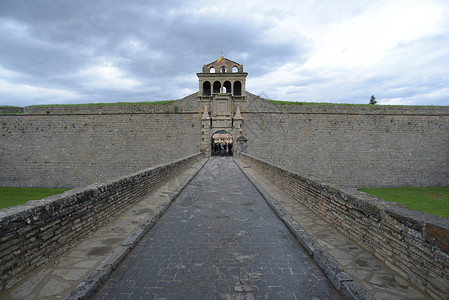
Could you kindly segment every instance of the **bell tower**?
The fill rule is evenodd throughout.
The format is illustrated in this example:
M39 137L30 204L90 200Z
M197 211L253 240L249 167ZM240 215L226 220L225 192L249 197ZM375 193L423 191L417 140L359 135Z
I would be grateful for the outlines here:
M201 121L202 125L202 134L201 151L205 152L207 155L211 155L211 139L215 132L221 131L225 131L232 135L233 139L242 138L243 130L242 126L243 120L240 111L240 107L246 103L246 78L248 74L243 71L243 65L225 58L220 58L220 60L204 65L201 73L197 73L199 80L199 92L197 98L200 104L203 114ZM234 153L239 153L236 142L234 148Z

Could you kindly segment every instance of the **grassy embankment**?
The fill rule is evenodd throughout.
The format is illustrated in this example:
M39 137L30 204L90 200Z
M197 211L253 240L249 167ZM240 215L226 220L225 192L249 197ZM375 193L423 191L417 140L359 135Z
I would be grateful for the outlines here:
M427 188L359 188L360 191L377 196L385 200L402 204L409 208L444 217L449 218L449 187L431 187Z
M359 190L369 194L377 196L387 201L397 202L406 206L409 208L448 218L449 218L449 187L435 187L431 188L360 188ZM24 188L8 188L2 187L0 190L0 209L12 206L23 204L30 200L38 200L53 195L61 193L69 189Z
M10 188L0 187L0 209L12 206L23 204L30 200L38 200L52 195L59 194L67 190L68 189L57 189L35 188ZM126 105L162 105L171 104L177 100L164 100L166 101L140 102L126 102L104 103L97 103L75 104L61 104L39 105L32 105L37 107L41 106L46 107L71 106L103 106ZM9 107L7 106L0 106L0 107Z
M69 189L59 189L37 188L26 188L4 187L0 187L0 209L12 206L23 204L30 200L39 200L49 196L59 194Z
M342 103L320 102L309 102L291 101L273 100L265 99L275 104L282 105L299 105L297 106L306 105L311 105L324 106L322 105L329 106L350 106L381 107L446 107L444 106L422 105L391 105L387 104L387 105L378 104L374 105L370 104L364 104L346 103Z
M149 102L151 101L139 102L122 102L100 103L93 103L71 104L59 104L37 105L32 105L28 107L53 107L74 106L110 106L123 105L121 106L129 105L127 106L136 105L164 105L176 102L176 100L163 100L161 101L155 101Z

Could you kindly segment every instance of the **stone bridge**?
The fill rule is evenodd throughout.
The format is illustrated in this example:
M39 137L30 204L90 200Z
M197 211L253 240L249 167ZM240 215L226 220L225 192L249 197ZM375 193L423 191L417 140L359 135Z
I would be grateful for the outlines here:
M0 299L296 299L447 299L449 295L448 271L449 267L449 220L410 210L351 189L344 189L305 178L246 154L241 154L239 158L227 157L206 158L199 153L170 163L150 168L118 179L68 191L63 194L0 211L1 291Z

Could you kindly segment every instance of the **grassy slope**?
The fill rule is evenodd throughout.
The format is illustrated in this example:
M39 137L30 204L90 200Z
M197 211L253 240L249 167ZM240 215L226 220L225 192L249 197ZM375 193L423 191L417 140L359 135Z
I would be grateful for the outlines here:
M402 204L409 208L448 218L449 218L449 187L433 187L429 188L359 188L359 190L369 194L377 196L387 201L390 201Z
M372 106L374 105L362 104L353 104L341 103L337 103L317 102L304 102L276 100L267 100L269 101L276 104L281 105L326 105L345 106Z
M163 105L172 103L178 100L165 100L163 101L142 102L124 102L104 103L93 103L73 104L58 104L38 105L32 105L29 107L44 107L65 106L105 106L126 105Z
M0 209L12 206L23 204L30 200L37 200L53 195L59 194L69 189L59 189L37 188L20 188L4 187L0 187Z
M425 105L383 105L375 104L377 105L365 104L360 104L342 103L338 103L316 102L304 102L275 100L271 100L267 99L269 101L276 104L281 105L321 105L342 106L359 106L376 107L380 106L381 107L439 107L441 106Z
M410 208L422 211L431 214L449 218L449 187L435 187L431 188L360 188L359 190L372 195L375 195L385 200L400 203ZM8 207L22 204L30 200L38 200L52 195L59 194L67 190L67 189L28 188L10 188L0 187L0 209Z

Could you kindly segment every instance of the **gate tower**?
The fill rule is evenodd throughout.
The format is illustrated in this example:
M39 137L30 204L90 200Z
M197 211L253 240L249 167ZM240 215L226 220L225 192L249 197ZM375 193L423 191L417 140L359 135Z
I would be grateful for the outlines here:
M200 104L203 114L201 121L202 125L202 137L200 150L210 157L211 151L211 140L212 136L215 132L224 130L232 135L233 139L233 151L235 155L243 151L247 146L241 143L246 140L243 135L243 119L240 112L240 108L246 103L246 78L248 74L243 71L243 65L225 58L204 65L201 73L197 73L199 80L199 92L197 98Z

